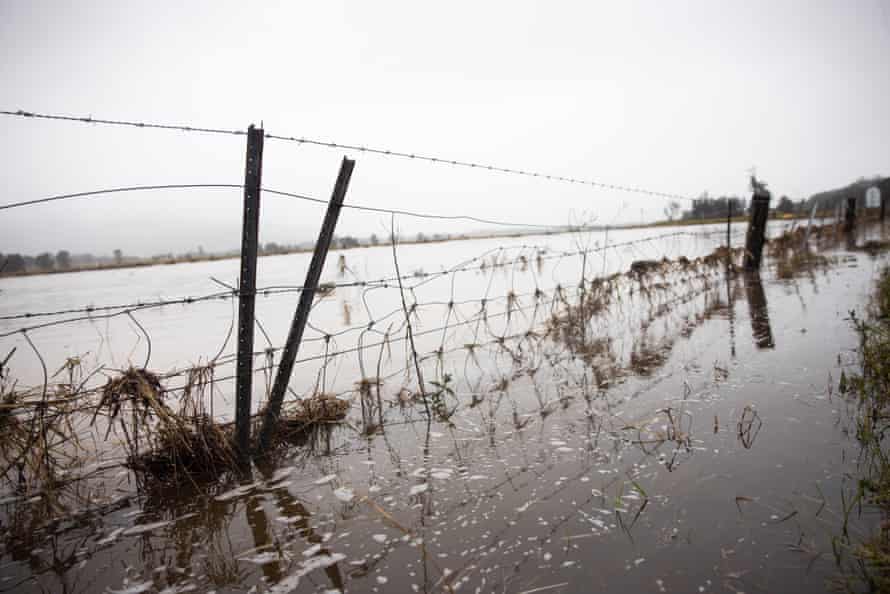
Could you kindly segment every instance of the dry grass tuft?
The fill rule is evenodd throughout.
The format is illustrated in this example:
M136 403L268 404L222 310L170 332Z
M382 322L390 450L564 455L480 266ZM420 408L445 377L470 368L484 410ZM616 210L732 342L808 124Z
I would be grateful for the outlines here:
M350 407L349 402L338 398L330 394L320 394L309 398L296 400L281 416L283 422L302 425L325 422L333 422L341 420L345 417Z
M182 478L192 478L202 476L217 476L238 466L239 458L233 444L231 425L226 426L218 425L207 417L200 417L187 420L174 416L157 424L156 432L152 435L150 450L143 452L132 452L128 458L128 466L134 470L149 475L155 480L176 482Z
M236 467L239 461L232 439L231 427L214 423L203 407L203 395L205 387L212 382L212 372L205 367L196 367L190 373L180 401L180 410L176 413L164 401L165 390L158 375L148 370L131 367L118 376L110 379L102 389L102 397L93 415L93 421L100 412L108 416L107 436L113 428L118 428L124 435L127 452L127 466L143 475L143 479L175 482L182 478L217 474Z
M163 405L162 400L162 389L160 379L157 375L147 370L130 367L120 377L109 379L102 390L102 397L97 407L97 412L102 409L106 409L111 419L117 418L123 403L129 400L137 401L142 406L146 408L156 408Z

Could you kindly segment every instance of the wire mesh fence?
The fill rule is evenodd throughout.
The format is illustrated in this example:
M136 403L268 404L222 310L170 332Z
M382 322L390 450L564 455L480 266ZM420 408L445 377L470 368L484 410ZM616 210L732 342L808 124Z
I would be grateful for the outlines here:
M322 279L296 285L293 274L314 268L306 252L264 260L257 287L244 290L222 279L237 277L236 260L168 267L132 268L124 290L104 291L108 301L86 299L75 275L22 277L20 295L0 311L3 419L13 430L3 456L2 479L27 493L45 488L60 472L59 453L81 460L116 460L144 473L190 476L200 470L230 470L233 460L232 423L244 401L237 387L249 376L247 410L254 426L273 399L273 386L281 380L289 393L279 420L284 429L300 431L316 423L346 417L367 435L402 417L445 423L462 407L479 407L485 420L505 416L518 426L528 414L544 414L568 398L588 397L629 375L651 376L682 332L689 332L736 294L738 287L723 284L721 274L737 265L744 251L724 245L735 237L723 224L675 229L595 227L586 223L553 227L532 223L345 203L344 208L391 215L390 239L381 246L339 251ZM578 184L674 200L682 195L423 155L256 132L262 137ZM403 216L525 229L524 235L482 237L450 243L402 243L397 226ZM245 184L167 184L110 188L17 201L0 206L9 209L131 192L219 189L251 191L249 175ZM141 128L239 135L242 131L7 111L2 115ZM285 339L294 302L308 296L310 309L303 338L289 347ZM201 289L170 297L140 295L140 282L150 278L167 293L185 285ZM261 192L324 205L329 202L312 196L262 187ZM259 333L244 346L245 318L235 310L248 299L253 303L246 327ZM293 375L277 378L289 348L296 350ZM256 245L251 254L242 249L240 268L243 285L245 266L256 266ZM37 444L42 456L29 456Z

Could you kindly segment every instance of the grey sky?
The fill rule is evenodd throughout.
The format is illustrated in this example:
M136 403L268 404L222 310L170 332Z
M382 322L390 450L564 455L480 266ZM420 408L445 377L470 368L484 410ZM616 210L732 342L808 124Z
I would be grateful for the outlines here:
M0 0L0 108L238 128L263 120L267 131L485 162L689 195L745 192L746 170L754 165L775 192L798 198L869 175L890 172L890 4L889 0L697 2L341 2L60 2ZM162 183L241 183L245 139L18 119L0 116L3 202L116 186ZM240 193L235 190L131 194L0 212L0 252L60 250L141 254L192 249L223 250L239 245ZM657 218L666 204L662 199L353 153L358 160L347 202L558 225L584 212L606 222ZM343 152L269 141L265 150L264 186L328 198ZM320 225L321 208L267 195L263 204L261 241L288 242L310 239ZM341 220L339 234L384 234L387 217L349 212ZM480 227L401 220L403 232L467 230Z

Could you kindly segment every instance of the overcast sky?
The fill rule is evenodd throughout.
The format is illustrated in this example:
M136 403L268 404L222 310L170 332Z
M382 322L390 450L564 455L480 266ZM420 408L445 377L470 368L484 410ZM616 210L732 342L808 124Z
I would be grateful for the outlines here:
M267 132L324 139L488 163L687 195L745 193L747 172L753 165L776 193L799 198L867 176L890 173L890 8L888 0L548 2L406 2L166 2L0 0L0 108L236 128L263 121ZM29 120L0 115L1 203L117 186L176 183L242 183L245 138ZM233 249L239 245L241 207L239 190L130 193L0 211L0 252L70 251L143 255L169 251ZM369 155L351 155L358 159L347 202L527 222L560 224L591 214L604 223L660 218L664 199ZM263 180L266 187L328 198L344 151L266 141ZM261 241L294 242L312 238L321 222L321 207L265 195L262 206ZM341 219L338 234L385 234L388 217L347 211ZM403 232L463 231L480 227L399 219Z

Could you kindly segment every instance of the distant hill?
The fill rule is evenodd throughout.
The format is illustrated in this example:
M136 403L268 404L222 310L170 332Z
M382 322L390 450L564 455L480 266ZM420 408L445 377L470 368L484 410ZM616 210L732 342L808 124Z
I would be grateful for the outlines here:
M862 178L843 187L817 193L811 196L807 202L810 209L814 203L819 203L819 210L833 210L837 205L845 203L846 199L850 197L856 197L858 201L864 201L864 195L867 188L876 185L880 187L884 199L890 198L890 178L883 178L880 176L875 176L871 178Z

